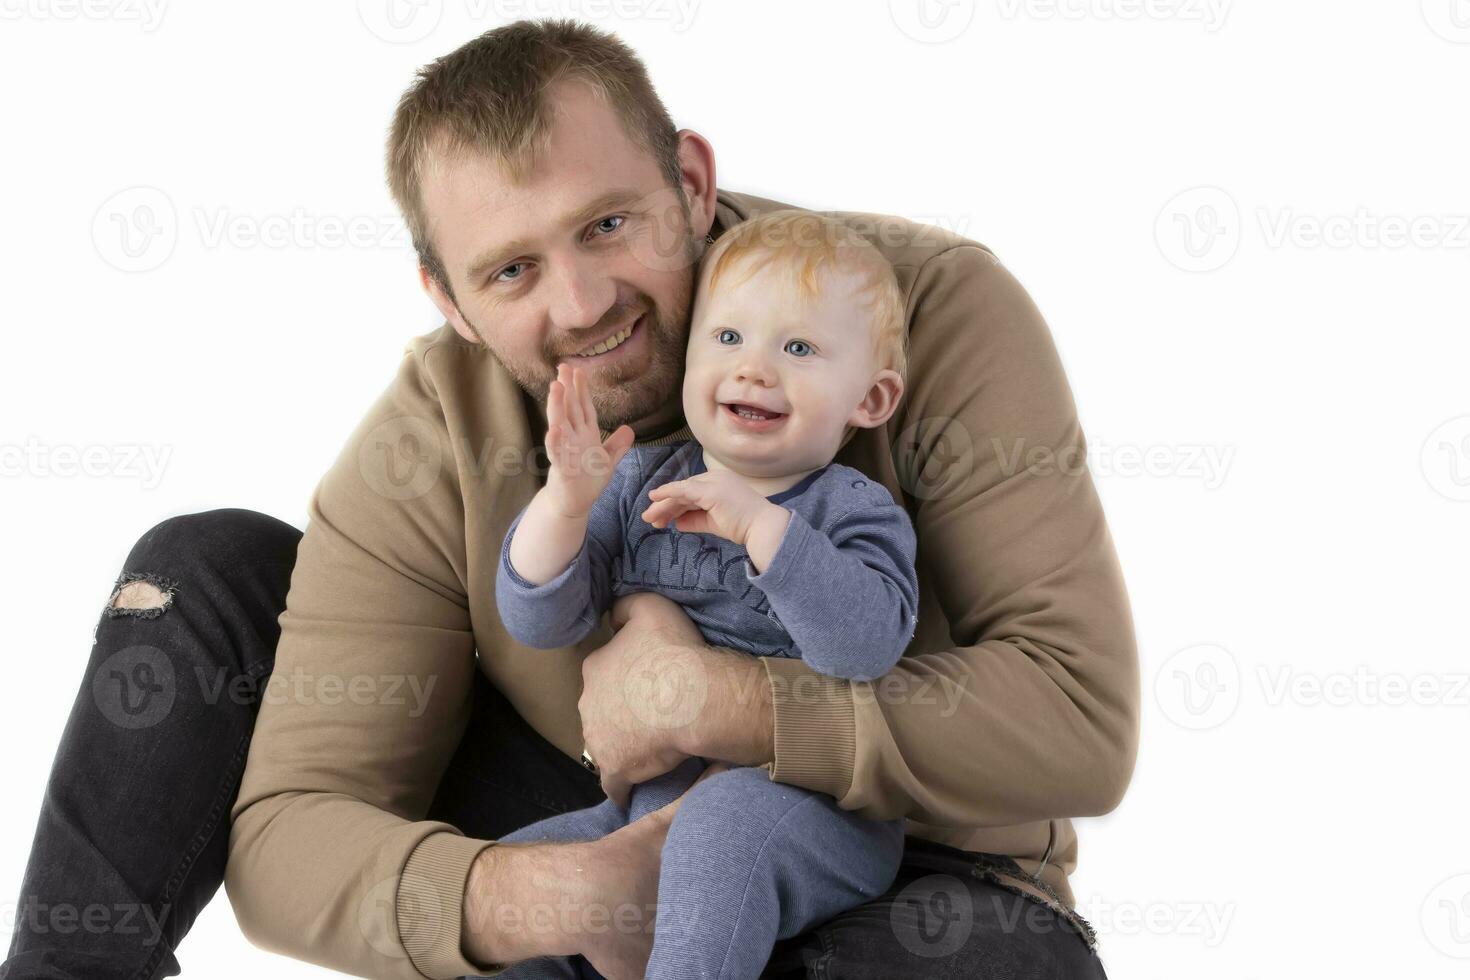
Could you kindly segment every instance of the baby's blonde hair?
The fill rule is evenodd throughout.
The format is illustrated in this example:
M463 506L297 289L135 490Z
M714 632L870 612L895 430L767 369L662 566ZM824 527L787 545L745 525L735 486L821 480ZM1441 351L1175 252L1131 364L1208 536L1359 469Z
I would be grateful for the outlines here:
M841 222L818 213L791 209L771 212L745 221L727 230L710 248L705 261L707 287L711 289L743 259L747 259L740 283L771 264L788 268L803 296L816 297L821 289L820 276L824 269L853 271L863 277L862 291L871 298L873 351L880 368L891 368L907 382L907 333L905 325L905 298L891 265L875 245Z

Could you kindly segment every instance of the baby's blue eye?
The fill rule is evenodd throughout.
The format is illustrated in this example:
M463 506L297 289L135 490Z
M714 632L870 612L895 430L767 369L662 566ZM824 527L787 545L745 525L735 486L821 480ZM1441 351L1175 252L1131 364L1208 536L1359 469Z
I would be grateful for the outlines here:
M717 336L717 343L728 345L729 344L737 343L741 336L735 331L731 329L722 329ZM734 338L728 341L726 337Z
M809 355L813 350L810 344L801 340L792 340L786 346L786 350L791 353L799 357L804 357ZM800 348L800 350L793 350L793 348Z

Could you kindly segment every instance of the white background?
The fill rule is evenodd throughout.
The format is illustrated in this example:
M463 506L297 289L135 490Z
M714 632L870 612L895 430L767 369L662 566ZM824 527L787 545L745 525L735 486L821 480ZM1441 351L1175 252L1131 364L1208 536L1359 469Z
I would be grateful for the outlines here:
M1470 847L1463 773L1470 700L1464 622L1470 530L1470 200L1464 94L1470 90L1470 2L1446 0L869 0L860 4L644 0L527 3L419 0L395 29L385 0L337 3L0 0L0 203L4 379L0 388L0 589L7 642L0 714L6 805L0 809L0 941L6 941L45 779L109 588L134 540L165 516L228 505L267 511L302 528L309 491L394 369L407 339L437 327L381 177L382 142L395 100L418 66L486 29L525 14L577 14L617 31L642 54L677 122L712 139L720 185L806 206L891 212L941 224L993 247L1041 305L1068 369L1134 606L1143 664L1144 738L1131 793L1113 815L1084 821L1076 888L1113 978L1461 977L1470 963ZM222 892L180 951L188 977L323 976L323 971L258 952L241 939Z

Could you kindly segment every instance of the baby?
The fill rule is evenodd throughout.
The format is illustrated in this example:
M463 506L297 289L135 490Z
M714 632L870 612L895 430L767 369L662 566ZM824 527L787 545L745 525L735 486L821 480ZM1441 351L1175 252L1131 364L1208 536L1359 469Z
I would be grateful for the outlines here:
M745 222L724 234L705 257L691 321L683 388L684 414L694 441L632 448L633 430L623 425L603 442L581 367L561 365L548 394L546 448L552 464L546 484L511 524L502 551L495 591L503 623L516 640L541 649L568 646L584 638L619 596L652 590L678 601L709 643L764 657L798 657L822 674L864 682L881 677L898 661L913 635L917 613L916 541L908 515L884 486L833 460L851 427L874 428L889 420L903 391L906 356L903 299L891 267L877 249L830 218L786 210ZM732 768L698 782L675 815L663 848L653 948L647 978L757 978L776 943L883 893L895 879L903 845L902 820L872 821L842 809L828 796L771 780L764 768ZM634 788L626 811L613 802L539 822L504 838L505 842L595 839L672 801L695 783L707 762L692 758L670 773ZM569 962L540 960L511 969L507 977L578 976Z

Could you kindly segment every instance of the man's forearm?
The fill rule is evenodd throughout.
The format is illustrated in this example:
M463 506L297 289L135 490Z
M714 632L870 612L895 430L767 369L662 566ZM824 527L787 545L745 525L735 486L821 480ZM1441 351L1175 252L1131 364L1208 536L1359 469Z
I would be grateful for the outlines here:
M719 760L742 766L764 766L774 759L774 711L769 679L758 658L722 647L707 646L699 650L691 668L695 673L684 687L686 691L704 691L705 702L690 724L678 733L679 749L689 755Z

